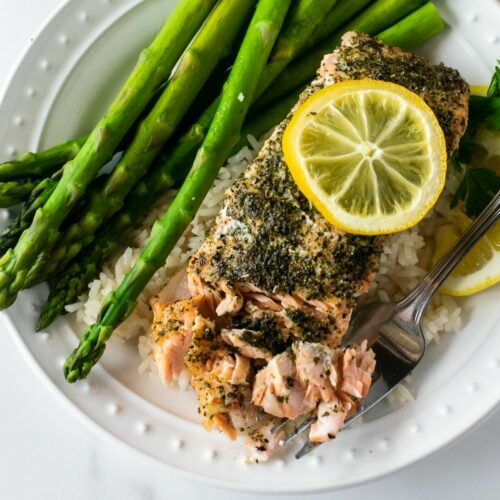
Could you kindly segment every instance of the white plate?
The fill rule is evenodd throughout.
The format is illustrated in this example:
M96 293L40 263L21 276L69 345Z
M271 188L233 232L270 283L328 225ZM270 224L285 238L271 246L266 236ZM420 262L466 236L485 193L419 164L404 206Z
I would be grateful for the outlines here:
M309 492L352 485L386 474L422 458L460 436L489 412L500 400L500 346L498 301L500 293L498 286L463 302L465 325L459 334L444 336L441 344L431 348L414 376L412 389L418 399L414 403L341 433L334 443L323 446L316 454L299 462L288 456L256 467L244 464L241 446L230 442L217 433L206 433L198 423L194 393L165 389L159 382L137 374L138 356L134 344L110 346L102 362L84 382L72 386L64 381L61 368L65 358L76 344L76 336L67 320L59 320L48 333L34 334L33 327L37 312L46 294L46 286L25 292L3 318L29 363L57 394L91 427L105 436L114 438L186 474L218 484L249 490L284 492ZM88 131L101 113L134 63L135 55L154 35L173 6L175 0L70 0L45 26L27 51L12 78L0 107L1 158L5 159L17 152L42 148ZM444 0L437 3L451 27L422 50L433 59L457 67L471 84L488 82L495 59L500 56L500 8L495 0Z

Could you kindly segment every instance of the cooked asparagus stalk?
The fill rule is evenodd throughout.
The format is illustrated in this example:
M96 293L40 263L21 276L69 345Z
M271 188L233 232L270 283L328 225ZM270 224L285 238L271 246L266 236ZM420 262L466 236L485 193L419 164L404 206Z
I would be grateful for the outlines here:
M374 0L338 0L334 8L325 17L319 26L315 29L310 38L303 48L301 53L309 50L329 37L365 8L368 4L373 3Z
M72 262L66 270L59 275L41 312L37 325L37 331L44 329L48 326L60 315L64 313L65 306L76 301L79 295L84 292L89 282L96 277L102 267L103 263L117 247L123 234L151 209L167 190L182 182L193 160L191 157L191 161L185 161L178 163L170 162L167 169L163 168L163 164L158 165L148 176L143 179L126 200L126 205L123 210L116 214L100 232L83 257ZM297 100L301 89L298 89L264 113L252 119L242 129L240 140L233 149L234 154L247 144L247 135L259 137L285 118Z
M271 103L288 94L292 89L305 84L313 78L324 55L333 51L339 43L343 34L347 31L353 30L375 35L386 29L391 29L393 25L425 3L427 0L377 0L333 34L304 55L299 58L282 73L279 81L270 86L264 95L255 104L255 109L264 109ZM402 30L398 30L400 34L399 39L403 37L407 39Z
M29 198L22 208L20 212L14 220L9 224L0 237L0 254L4 254L9 249L15 246L23 231L29 227L37 209L43 206L54 190L60 177L57 173L52 177L42 179L39 183L33 190Z
M289 17L282 30L277 40L267 64L263 72L256 90L254 99L263 94L269 86L306 44L314 34L315 30L321 26L324 16L330 12L336 12L337 9L333 8L338 0L323 0L319 2L316 0L299 0L292 8Z
M76 139L60 143L46 150L39 153L27 153L16 160L0 164L0 182L10 181L18 179L37 178L48 177L57 171L62 165L76 156L87 139L87 135Z
M49 177L40 180L31 193L28 199L24 204L16 218L8 225L0 236L0 254L4 253L15 246L23 232L29 227L38 208L44 205L57 186L62 174L62 169ZM93 180L88 189L90 195L95 192L98 186L102 185L103 180L108 177L106 173ZM72 211L77 213L85 203L85 199L80 199Z
M224 87L221 102L205 139L197 154L193 166L167 213L155 223L149 241L138 260L117 289L107 297L100 312L98 322L86 332L79 345L66 362L64 369L66 379L71 382L85 377L104 352L106 340L112 335L114 328L133 311L137 298L156 270L161 266L198 209L224 161L238 140L241 128L255 91L258 82L279 32L292 0L260 0L228 79Z
M32 191L38 185L39 180L16 180L0 183L0 208L9 208L25 201L29 198Z
M391 27L378 34L377 37L389 45L399 47L406 50L411 50L420 45L432 37L440 33L444 27L444 22L434 4L430 2L424 5Z
M99 122L75 158L66 164L62 179L44 206L38 210L29 229L24 232L15 248L8 251L0 260L0 309L6 308L14 301L18 292L23 286L28 272L41 251L51 246L58 234L58 230L68 213L82 195L101 167L110 160L117 146L155 94L156 90L168 79L177 61L209 13L216 0L180 0L173 12L156 38L148 48L144 50L136 67L103 118Z
M30 272L30 278L24 285L29 286L33 280L42 279L51 274L57 267L62 267L74 257L82 247L81 243L87 240L96 230L122 207L126 196L145 174L157 155L176 129L184 115L220 60L230 52L235 37L255 5L256 0L221 0L215 8L193 42L183 55L175 72L157 103L138 128L136 135L112 173L106 185L92 197L85 213L78 219L58 238L53 251L47 250L39 256L34 267Z

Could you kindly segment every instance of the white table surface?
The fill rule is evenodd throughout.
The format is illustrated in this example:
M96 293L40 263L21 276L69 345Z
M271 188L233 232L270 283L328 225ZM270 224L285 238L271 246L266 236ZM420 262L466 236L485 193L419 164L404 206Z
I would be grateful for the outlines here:
M205 499L230 500L261 498L206 486L175 476L159 464L123 447L108 444L87 429L54 398L26 364L12 340L1 326L0 321L0 500L57 500L61 499L84 500L100 500ZM500 412L497 412L453 446L389 477L355 488L338 492L311 496L314 500L327 499L399 499L442 499L467 500L474 498L485 500L500 498ZM40 26L62 0L0 0L0 92L23 50Z

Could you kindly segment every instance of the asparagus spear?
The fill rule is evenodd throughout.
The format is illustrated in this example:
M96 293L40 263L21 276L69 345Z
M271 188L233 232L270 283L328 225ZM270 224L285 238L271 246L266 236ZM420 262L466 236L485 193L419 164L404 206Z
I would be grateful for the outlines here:
M96 177L87 188L85 198L81 198L75 205L69 214L65 224L74 220L80 216L84 212L85 212L90 198L91 200L98 193L102 191L102 188L109 178L110 174L108 173L104 173ZM39 279L40 269L51 268L52 264L52 254L48 252L42 252L39 256L36 262L36 266L32 267L28 272L25 281L31 287L47 279L45 277L43 280ZM88 239L83 238L81 242L87 245L93 241L93 238L87 238ZM56 181L54 189L58 186Z
M44 151L39 153L27 153L16 160L0 164L0 181L3 182L26 178L48 177L57 171L66 162L73 159L78 153L87 139L87 135L70 141L63 142Z
M303 49L314 35L315 30L319 28L322 21L322 17L329 7L333 8L331 12L336 12L335 1L321 2L314 0L299 0L277 41L276 45L264 70L255 93L254 100L264 93L283 71L286 67ZM211 123L220 102L220 95L202 114L198 121L185 133L180 142L184 150L190 147L197 149L201 144ZM290 88L288 93L292 92L294 88ZM365 0L352 0L360 2Z
M47 250L39 256L34 267L30 272L30 278L24 285L28 285L35 279L41 279L71 260L82 249L81 240L85 241L106 221L123 206L124 199L146 172L166 142L175 130L190 105L208 79L218 62L230 52L233 41L257 0L222 0L216 7L201 30L183 56L174 74L157 103L140 125L135 137L111 175L106 185L92 197L86 212L78 219L58 238L57 247L54 252Z
M156 168L135 188L133 193L127 198L125 209L116 214L105 227L101 230L92 244L90 252L86 252L81 259L76 260L58 277L42 310L37 325L37 331L44 329L52 323L59 315L63 314L65 305L75 302L80 294L84 292L89 282L97 276L104 262L117 247L123 234L135 224L141 216L145 215L167 190L182 182L193 159L189 162L185 161L178 164L171 162L168 169L164 169L162 163ZM297 101L299 94L302 89L298 89L264 113L252 119L244 126L240 135L240 140L233 149L232 153L236 153L247 144L247 135L259 137L283 120Z
M163 263L180 236L194 216L224 161L238 139L241 127L249 107L258 82L292 0L260 0L224 89L221 101L209 131L198 153L186 180L166 214L155 223L149 241L138 260L116 291L108 296L100 312L98 323L92 326L83 337L79 347L75 350L65 364L64 370L67 381L73 382L86 376L104 352L106 340L111 336L113 329L133 311L137 298L154 273Z
M9 208L27 200L34 188L38 185L39 180L16 180L0 183L0 208Z
M444 27L444 23L436 7L430 1L406 17L391 27L378 34L377 37L389 45L396 46L406 50L411 50L442 31Z
M56 174L56 176L44 179L38 184L32 192L29 198L17 216L4 231L0 237L0 254L4 253L9 249L15 246L23 231L29 227L37 209L43 206L54 190L60 177Z
M309 50L330 36L351 19L369 4L375 0L338 0L334 8L326 16L318 27L313 33L301 52L301 54Z
M355 30L374 35L388 28L424 4L427 0L377 0L357 16L342 27L332 35L299 58L282 73L279 81L270 86L264 96L255 103L255 110L265 109L270 104L290 92L290 90L306 83L314 77L324 55L333 51L340 42L342 36L346 31Z
M314 34L315 30L321 26L324 15L330 11L336 13L335 5L338 0L323 0L319 2L316 0L300 0L293 5L287 21L284 26L277 40L270 57L261 77L255 93L255 99L264 93L269 86L306 44Z
M66 164L62 179L44 206L38 210L29 229L24 232L15 248L8 251L0 260L0 309L6 308L14 301L18 292L23 286L28 272L38 255L44 248L49 247L57 236L59 227L71 209L100 169L112 156L117 146L160 86L168 79L175 64L217 0L180 0L159 34L149 47L143 51L138 64L113 103L91 134L76 157Z
M15 219L9 224L0 237L0 254L4 253L9 249L15 246L21 235L30 225L37 210L44 205L55 189L62 175L62 169L50 177L40 180L32 192L30 196ZM105 173L93 180L88 190L90 193L94 192L107 176ZM78 203L74 208L72 212L77 212L80 207ZM80 204L84 204L84 200L80 200Z

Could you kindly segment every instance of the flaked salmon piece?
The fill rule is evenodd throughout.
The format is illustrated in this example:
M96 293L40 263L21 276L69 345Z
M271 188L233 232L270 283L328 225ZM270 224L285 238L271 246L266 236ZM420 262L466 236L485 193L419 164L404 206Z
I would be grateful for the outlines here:
M179 332L171 337L162 344L161 348L155 350L153 355L158 367L158 372L162 381L167 385L172 383L180 377L184 370L184 357L188 350L191 343L192 337L191 332Z
M238 407L246 393L250 399L249 378L251 368L250 361L242 355L229 351L218 335L215 322L201 313L213 313L213 305L210 296L199 296L167 304L156 298L152 302L154 317L152 334L155 345L153 356L157 364L161 379L166 384L173 383L186 368L191 376L191 384L198 393L203 424L208 429L214 426L234 440L237 435L231 420L230 411Z
M231 440L236 440L237 436L237 431L233 425L229 416L229 415L224 412L214 414L210 419L203 419L203 423L204 427L208 430L213 427L214 427L224 434Z
M353 414L362 399L367 393L371 384L371 377L375 367L373 351L367 350L366 341L359 347L351 347L344 351L340 349L331 349L318 343L296 342L288 350L274 357L266 366L257 373L253 389L252 402L263 408L265 412L277 417L294 419L309 413L314 413L317 418L310 431L310 439L314 442L321 442L333 438L349 415Z
M342 383L341 390L346 394L354 398L363 398L367 395L371 382L371 376L376 367L374 351L366 351L366 341L362 346L361 350L354 347L348 348L345 352L343 357L342 378Z
M256 405L261 406L265 412L271 415L282 418L294 419L301 415L308 413L314 409L317 402L306 399L306 388L303 384L297 383L295 366L291 351L288 350L283 353L277 355L268 362L267 366L258 372L255 378L252 397L252 402Z
M318 400L329 401L335 397L335 389L337 385L339 377L337 370L338 358L343 354L338 350L332 350L327 347L320 344L315 344L303 342L293 344L292 349L295 356L296 376L297 380L306 386L306 398L314 402L315 407Z
M317 420L313 423L309 432L309 439L314 443L318 443L325 442L334 438L341 429L347 417L348 412L350 408L346 408L342 402L335 398L328 402L321 402L318 407L317 414Z
M221 334L227 343L237 348L244 355L256 359L269 359L274 355L283 351L289 343L289 339L290 333L288 328L290 324L288 318L281 313L270 310L263 310L251 302L247 301L243 310L237 315L228 318L227 327L221 330Z
M248 376L250 372L250 360L239 354L227 354L215 363L212 369L217 372L217 376L220 382L225 383L229 383L233 385L248 384Z
M249 385L250 361L239 354L231 352L216 332L215 328L207 328L203 330L194 332L191 344L184 359L185 365L191 375L191 384L198 394L200 414L204 427L208 430L214 426L224 433L231 439L235 439L237 432L232 422L231 411L237 411L250 400L251 390Z
M239 354L235 354L235 363L233 371L230 380L231 384L235 385L248 384L249 382L248 380L251 367L250 361L245 357Z
M336 395L330 400L324 400L319 404L316 414L316 421L312 424L309 434L310 441L314 443L324 442L334 438L336 434L342 427L346 419L355 414L364 397L368 394L372 380L372 375L375 369L375 357L373 351L368 348L365 340L360 347L349 347L340 358L336 368L340 373L340 378L337 382Z
M196 332L201 332L206 328L213 328L214 325L200 314L199 310L201 303L205 301L204 297L182 300L169 304L157 299L151 301L154 317L152 328L152 336L155 346L152 355L157 364L160 377L165 384L170 384L177 379L185 369L184 359L192 342L193 336Z
M233 286L229 285L228 283L222 282L220 285L220 290L222 293L224 298L219 302L216 308L216 314L219 316L223 316L226 314L233 314L239 311L242 307L244 303L243 297L235 290Z
M237 348L240 353L248 358L257 359L263 359L267 360L272 358L272 353L265 349L256 347L250 342L248 342L248 337L252 338L257 335L262 335L261 332L251 331L253 330L235 329L221 329L221 338L228 344Z
M264 462L268 460L279 445L280 441L284 435L282 430L272 433L271 430L277 422L276 418L271 420L258 427L258 428L250 431L245 443L249 451L248 460L255 463Z

